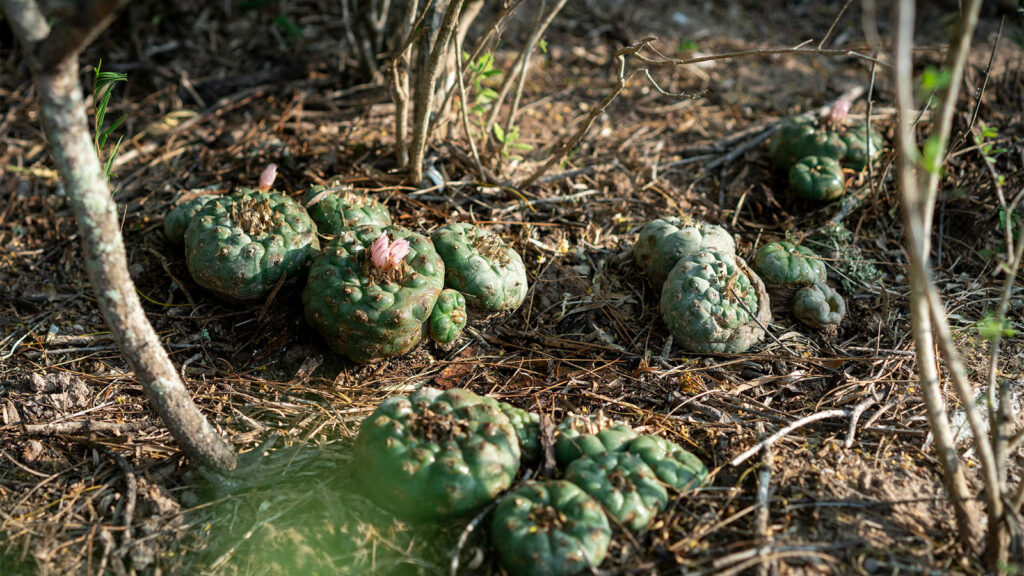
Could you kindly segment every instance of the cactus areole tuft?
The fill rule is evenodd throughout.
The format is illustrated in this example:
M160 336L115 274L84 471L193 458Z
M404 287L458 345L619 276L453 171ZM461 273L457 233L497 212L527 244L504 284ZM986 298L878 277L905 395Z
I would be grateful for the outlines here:
M524 300L528 289L528 283L525 266L520 255L503 241L499 236L468 223L456 223L443 226L434 231L431 238L445 265L445 285L462 293L470 307L490 311L504 311L516 309Z
M270 190L241 189L232 194L216 197L206 202L191 219L184 235L186 260L189 271L198 284L228 301L251 302L264 298L282 278L297 280L309 261L319 249L315 226L301 205L282 193Z
M358 362L369 362L407 352L420 342L427 328L426 323L442 289L444 266L429 240L419 234L398 226L385 227L363 226L343 233L329 243L314 261L302 297L307 322L321 333L334 351Z
M703 250L713 250L729 254L735 254L735 240L723 227L688 218L665 217L654 220L642 228L633 247L633 256L635 261L648 275L652 284L659 289L674 266L682 257L691 255Z
M763 327L770 321L771 315L769 298L762 282L745 264L742 259L718 252L703 251L680 260L667 279L662 291L660 306L662 315L676 342L688 350L700 353L743 353L764 337Z
M563 480L549 480L540 482L529 482L507 494L495 510L491 525L491 540L498 553L503 567L514 576L569 576L600 565L606 556L611 534L609 523L599 503L574 484Z
M308 189L303 198L303 202L321 234L338 235L344 231L363 225L387 226L393 223L387 208L376 199L342 188L339 183L329 186L314 186Z
M487 402L472 392L460 389L442 391L431 388L423 388L409 396L395 396L384 401L373 414L362 423L354 448L357 478L371 500L403 519L425 521L442 520L468 514L487 504L512 484L520 466L520 451L514 430L508 419L493 402Z

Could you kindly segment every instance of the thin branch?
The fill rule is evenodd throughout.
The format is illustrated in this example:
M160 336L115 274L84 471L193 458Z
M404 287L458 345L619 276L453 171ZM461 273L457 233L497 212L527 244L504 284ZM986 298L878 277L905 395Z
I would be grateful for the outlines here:
M731 466L738 466L763 449L767 449L774 445L777 441L793 431L808 424L824 419L844 416L848 415L849 411L842 409L833 409L812 414L799 419L791 423L749 449L740 454L728 463Z

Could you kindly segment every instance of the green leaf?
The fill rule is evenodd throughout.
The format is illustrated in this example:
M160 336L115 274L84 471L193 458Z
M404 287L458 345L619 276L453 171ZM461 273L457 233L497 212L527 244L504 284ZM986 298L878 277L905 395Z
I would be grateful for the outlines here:
M1017 333L1010 322L1006 319L998 319L990 312L978 323L977 328L979 335L986 339L991 341L998 337L1012 337Z
M697 42L690 40L679 42L678 49L679 52L690 52L695 51L699 49L699 45Z
M499 142L504 144L506 135L504 130L499 124L495 123L493 129L495 136Z
M275 18L274 22L275 26L283 32L288 39L294 39L301 38L304 34L303 28L287 17L283 15L280 15Z
M538 42L538 46L541 52L545 54L547 53L548 49L548 44L546 40L542 38Z
M938 91L948 86L951 80L951 71L945 68L938 69L932 66L928 66L923 72L920 79L920 84L923 91L927 92Z
M934 172L941 163L940 153L941 154L939 138L936 136L931 136L925 141L922 152L920 163L922 167L930 172Z

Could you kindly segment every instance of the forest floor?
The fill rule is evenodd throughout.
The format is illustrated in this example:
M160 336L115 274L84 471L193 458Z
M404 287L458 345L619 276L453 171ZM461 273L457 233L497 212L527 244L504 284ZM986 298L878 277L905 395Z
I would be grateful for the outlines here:
M82 81L91 85L93 64L129 75L114 93L110 115L128 114L114 180L133 276L148 313L201 409L230 442L244 452L279 432L258 478L230 493L215 489L192 469L153 412L102 323L85 273L74 220L46 149L29 74L5 24L0 23L0 373L0 574L183 574L448 573L453 555L467 574L500 573L482 529L459 543L468 521L424 528L396 521L352 491L350 447L360 422L382 399L423 386L462 387L553 416L602 412L646 432L662 434L696 453L713 472L707 488L676 498L644 535L616 534L602 574L981 573L957 540L917 387L908 312L906 260L888 150L871 175L852 184L846 201L820 207L793 201L773 173L764 144L725 156L786 116L818 108L857 86L872 94L872 120L891 143L894 119L890 73L855 57L784 55L726 60L651 72L664 89L693 96L677 100L659 93L638 73L554 177L521 192L474 183L462 127L435 144L432 160L450 184L443 190L417 191L393 176L393 106L385 86L360 82L354 57L344 52L339 2L163 2L134 1L83 57ZM182 253L162 236L162 215L191 192L252 184L270 161L279 165L278 187L294 193L335 176L385 201L398 223L423 232L454 218L482 223L510 240L526 261L531 288L523 308L506 316L471 319L471 328L451 351L425 343L406 356L363 367L340 360L304 322L297 292L282 292L264 306L223 305L190 281ZM548 33L525 87L519 140L533 147L520 159L494 154L487 167L512 181L529 174L614 86L616 49L654 34L660 51L678 57L819 43L832 25L825 47L866 51L859 2L838 18L844 2L595 2L570 2ZM743 257L765 242L791 235L827 255L830 277L848 302L849 314L836 333L818 334L785 316L773 318L768 339L747 354L696 356L670 345L655 294L630 257L638 227L657 216L685 214L721 224L734 234ZM979 328L997 303L1003 279L997 264L1003 235L993 183L971 138L960 139L975 103L963 95L933 233L935 269L957 340L978 389L986 378L989 344ZM1009 14L997 46L1000 14L986 10L975 36L964 93L985 87L976 118L999 129L996 167L1013 193L1024 186L1024 74L1020 15ZM917 66L940 66L951 16L935 7L920 8ZM730 460L796 419L831 410L837 414L796 429L765 451L733 467ZM497 69L506 69L525 40L526 24L511 28L495 55ZM1020 338L1005 342L1003 376L1022 379ZM1024 298L1014 291L1010 320L1022 321ZM867 111L861 96L852 113Z

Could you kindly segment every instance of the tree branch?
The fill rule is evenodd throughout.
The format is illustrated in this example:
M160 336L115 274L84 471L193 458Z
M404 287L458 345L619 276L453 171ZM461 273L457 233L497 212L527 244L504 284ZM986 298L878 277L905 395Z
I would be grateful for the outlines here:
M33 0L4 0L5 12L22 42L38 94L42 122L51 152L67 191L69 203L79 225L86 268L102 314L124 357L144 388L152 405L185 453L198 464L223 472L233 471L237 463L235 453L198 410L145 315L128 270L126 253L116 207L94 147L80 85L78 62L79 51L110 24L118 2L107 1L81 2L75 17L60 21L48 34L41 13Z

